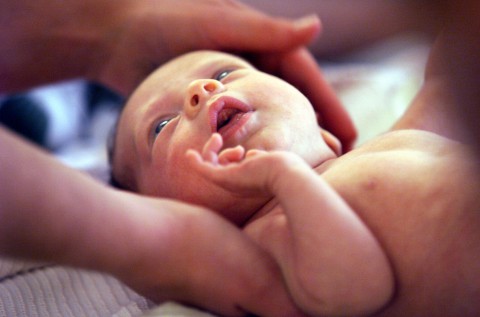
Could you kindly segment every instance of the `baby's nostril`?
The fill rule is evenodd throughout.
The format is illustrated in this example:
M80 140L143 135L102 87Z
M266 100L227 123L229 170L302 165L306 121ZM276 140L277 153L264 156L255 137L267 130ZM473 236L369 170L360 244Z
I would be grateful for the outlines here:
M194 94L196 95L193 95L190 102L192 106L197 106L199 102L199 98L198 95Z
M207 82L204 86L204 89L208 92L214 92L216 88L216 85L214 83L210 82L208 84Z

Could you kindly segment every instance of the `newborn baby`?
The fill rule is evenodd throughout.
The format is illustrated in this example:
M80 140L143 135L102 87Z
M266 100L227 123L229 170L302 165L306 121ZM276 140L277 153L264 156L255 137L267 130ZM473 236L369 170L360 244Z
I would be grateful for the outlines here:
M113 179L122 188L143 194L177 199L206 207L230 220L272 255L278 264L293 300L307 315L376 316L475 316L480 315L480 202L478 198L478 166L468 146L435 133L412 129L404 125L378 137L342 156L340 142L327 131L319 127L311 103L294 87L278 78L260 71L242 59L225 53L201 51L181 56L162 66L142 83L128 101L118 122L111 157Z

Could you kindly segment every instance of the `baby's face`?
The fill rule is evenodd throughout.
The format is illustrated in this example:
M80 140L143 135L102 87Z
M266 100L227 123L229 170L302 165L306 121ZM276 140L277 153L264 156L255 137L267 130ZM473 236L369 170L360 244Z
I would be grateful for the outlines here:
M133 190L145 194L180 199L205 206L220 212L236 223L240 223L250 216L239 210L239 197L232 195L210 183L195 173L190 167L185 157L187 149L201 149L213 132L219 132L224 140L224 147L243 146L247 149L280 150L292 151L300 155L313 166L333 154L323 140L311 104L297 89L280 79L259 71L243 60L231 55L217 52L202 51L188 54L175 59L161 67L144 81L128 101L118 125L113 163L113 171L116 179ZM247 209L259 203L258 199L242 198L242 204Z

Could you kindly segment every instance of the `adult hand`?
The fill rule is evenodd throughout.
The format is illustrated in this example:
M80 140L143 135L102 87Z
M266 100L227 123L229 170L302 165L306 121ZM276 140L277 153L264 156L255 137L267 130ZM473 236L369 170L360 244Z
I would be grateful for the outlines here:
M211 0L65 0L60 3L49 0L38 0L33 3L29 0L3 1L0 5L2 13L0 36L2 43L0 50L0 90L18 90L44 82L76 77L85 77L102 82L124 94L128 94L156 67L175 56L195 49L213 49L235 51L286 51L310 42L319 31L319 21L315 17L297 21L272 18L236 1Z
M295 21L270 17L237 1L213 0L196 1L188 0L65 0L60 3L49 0L18 0L1 2L0 8L3 13L0 31L0 91L14 91L45 83L76 77L84 77L101 82L126 96L152 71L159 65L180 54L196 49L212 49L266 56L270 59L271 71L294 83L308 96L312 98L313 103L328 123L335 125L334 133L347 143L351 138L353 129L340 104L334 100L324 88L324 81L314 60L304 52L294 50L311 42L320 30L320 22L314 15Z
M317 34L320 28L319 19L313 16L297 21L272 18L237 1L212 0L206 1L176 0L136 1L129 15L122 20L120 25L106 33L100 50L105 52L103 62L97 64L102 66L91 69L91 77L98 79L123 93L128 93L149 73L159 65L174 57L192 50L205 49L232 51L264 52L287 51L310 42Z
M286 292L278 267L268 254L237 228L209 210L174 201L149 198L120 192L117 201L121 201L124 206L130 206L135 210L133 223L139 224L128 236L129 241L139 237L137 245L126 257L119 257L126 261L114 261L115 269L109 270L137 291L156 301L174 300L198 306L226 316L241 316L251 313L260 316L300 316Z
M131 91L145 76L160 64L175 56L195 49L213 49L247 54L259 67L277 75L297 86L309 98L322 119L321 123L342 141L344 150L350 149L356 137L356 131L350 118L323 77L315 60L303 46L309 44L319 32L321 27L320 22L316 16L309 16L296 21L270 17L239 2L215 0L205 1L177 0L148 1L139 1L138 12L129 24L116 35L117 41L110 49L109 60L102 64L103 68L95 68L92 76L124 93ZM112 42L107 40L103 43Z

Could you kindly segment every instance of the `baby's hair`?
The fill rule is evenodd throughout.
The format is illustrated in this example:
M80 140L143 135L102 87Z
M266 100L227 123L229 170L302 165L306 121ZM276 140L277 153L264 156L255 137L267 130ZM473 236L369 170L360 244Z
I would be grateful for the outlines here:
M123 103L119 112L116 119L115 123L110 130L107 139L106 147L107 152L107 156L109 168L109 179L108 183L113 187L124 190L132 190L127 185L122 183L115 177L113 168L114 164L115 155L116 149L116 140L118 129L119 124L125 108L131 97L131 94L124 99L123 98ZM152 67L152 73L156 68L160 65L155 65L155 67Z
M108 136L106 144L107 155L109 168L109 178L108 183L113 187L118 189L127 190L126 186L116 179L113 169L115 152L116 146L116 139L118 128L119 123L124 109L125 109L126 101L122 107L116 119L115 123L110 130Z
M128 190L125 186L116 180L111 170L109 179L108 184L113 187L122 190Z

